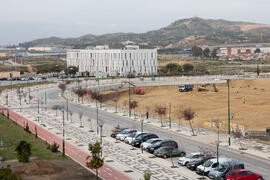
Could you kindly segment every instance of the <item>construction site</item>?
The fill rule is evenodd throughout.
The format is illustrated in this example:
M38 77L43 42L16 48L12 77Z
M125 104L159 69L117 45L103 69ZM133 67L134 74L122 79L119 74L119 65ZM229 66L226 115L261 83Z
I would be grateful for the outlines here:
M159 105L166 107L166 119L169 120L169 104L171 104L171 117L173 121L186 124L189 123L181 117L181 110L185 108L191 108L196 114L192 122L194 126L204 128L215 129L214 122L218 121L222 123L221 128L224 132L227 128L228 116L228 87L227 83L220 83L216 84L203 84L185 85L181 84L172 86L157 86L143 87L131 86L131 101L137 101L138 106L133 110L138 116L145 115L146 112L149 112L149 116L159 118L158 114L155 111L155 107ZM241 131L254 130L260 130L265 131L266 128L270 127L270 122L269 118L270 114L269 108L270 104L270 84L268 80L230 80L230 117L231 121L230 125L232 130L240 129ZM121 95L117 103L119 108L128 109L129 93L127 88L123 90L117 90ZM105 103L115 106L115 101L110 100ZM113 94L117 91L105 91L104 94Z

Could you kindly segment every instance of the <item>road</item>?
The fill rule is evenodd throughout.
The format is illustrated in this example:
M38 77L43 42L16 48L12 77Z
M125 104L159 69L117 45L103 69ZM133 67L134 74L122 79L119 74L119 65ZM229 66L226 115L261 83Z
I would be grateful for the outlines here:
M147 124L145 124L144 127L145 131L155 133L160 137L164 139L173 139L177 141L180 147L182 147L188 152L194 152L199 151L202 149L208 149L215 152L216 148L215 146L192 140L189 137L164 130L157 128ZM257 172L263 175L266 179L270 179L270 161L268 160L255 157L245 154L241 154L238 152L221 148L220 150L220 154L227 157L244 162L247 169ZM128 118L119 116L113 113L103 112L105 111L99 111L99 119L102 119L104 123L109 124L115 126L119 125L122 127L139 128L140 126L139 122L133 121ZM52 88L46 90L48 101L48 106L52 106L56 104L62 104L66 103L57 95L60 93L60 90L56 88ZM89 116L92 120L96 118L96 109L91 108L74 103L70 103L69 108L74 112L83 111L85 116ZM42 97L46 91L42 90L38 92L37 91L36 95Z

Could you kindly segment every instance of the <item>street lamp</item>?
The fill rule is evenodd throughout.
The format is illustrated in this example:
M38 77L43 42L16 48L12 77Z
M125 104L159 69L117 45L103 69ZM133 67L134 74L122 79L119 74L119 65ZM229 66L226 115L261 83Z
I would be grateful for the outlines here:
M64 110L62 110L62 118L63 116L62 123L62 137L63 141L62 142L62 155L65 156L65 136L64 121Z
M104 123L101 119L99 122L100 132L100 143L102 147L102 142L103 132L102 130ZM101 149L101 158L102 156L102 148Z
M230 115L231 117L230 112L230 81L228 78L227 82L228 90L228 125L227 123L228 129L228 143L229 147L231 144L230 129L230 117L231 119Z
M141 130L142 134L141 139L141 143L142 145L143 141L143 125L144 119L142 116L140 120L141 122ZM143 153L143 146L141 145L141 149L142 155Z

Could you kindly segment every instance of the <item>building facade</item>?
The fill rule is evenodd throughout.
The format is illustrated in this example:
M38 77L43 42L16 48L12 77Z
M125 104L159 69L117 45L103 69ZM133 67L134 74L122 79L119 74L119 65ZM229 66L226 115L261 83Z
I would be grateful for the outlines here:
M106 46L102 47L99 45L97 49L75 49L67 50L67 66L75 66L79 67L79 72L84 73L88 72L90 76L118 76L116 75L125 76L131 73L138 75L157 75L157 49L140 49L136 46L132 47L130 46L124 49L110 49Z

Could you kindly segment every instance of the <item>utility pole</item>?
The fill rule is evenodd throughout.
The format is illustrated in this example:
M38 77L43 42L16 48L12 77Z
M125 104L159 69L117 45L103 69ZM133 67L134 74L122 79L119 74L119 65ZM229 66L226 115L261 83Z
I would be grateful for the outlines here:
M64 124L64 110L62 110L62 117L63 115L62 124L62 133L63 137L61 138L63 138L62 147L62 155L65 156L65 137Z
M129 84L128 82L129 86L129 91L128 89L129 99L128 107L129 113L129 117L131 117L131 111L130 106L131 98L130 85L130 73L128 78L129 80Z
M228 90L228 137L229 135L228 139L228 143L230 147L231 143L230 130L230 81L228 78L227 82Z
M66 98L66 110L67 122L68 120L68 98Z
M102 130L103 126L103 123L102 123L98 126L100 126L100 143L102 147L102 137L103 135L102 136L103 132ZM101 149L101 158L102 156L102 148Z
M38 124L39 122L39 116L40 118L39 111L39 99L38 102Z
M96 99L96 111L97 109L96 114L97 112L96 117L97 131L97 135L99 133L99 129L98 124L99 126L98 113L98 104Z
M171 101L169 104L169 126L170 130L172 127L171 126L172 122L171 115Z
M45 93L45 98L44 96L45 105L45 109L47 112L47 100L46 91Z
M141 151L143 155L143 145L142 147L143 139L143 124L144 120L142 116L141 121L141 130L142 134L141 139Z

